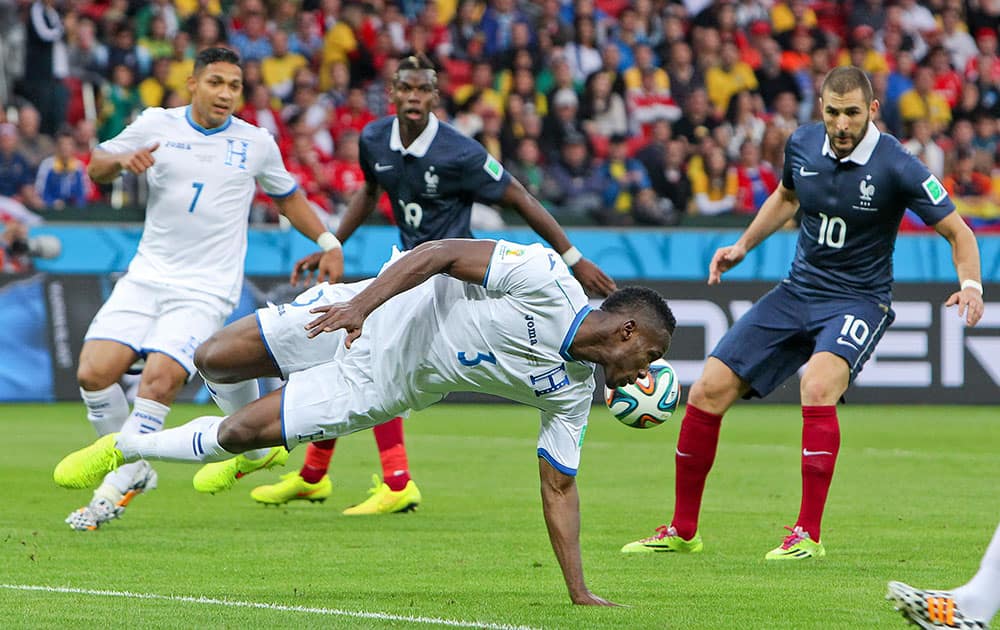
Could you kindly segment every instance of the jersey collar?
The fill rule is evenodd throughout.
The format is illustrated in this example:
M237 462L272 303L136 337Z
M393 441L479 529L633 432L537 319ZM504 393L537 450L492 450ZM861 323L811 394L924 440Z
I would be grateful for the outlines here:
M584 319L592 310L589 305L584 305L584 307L577 313L566 334L560 348L559 352L562 358L568 361L577 361L569 354L569 348L573 342L580 326Z
M429 113L428 123L425 128L415 140L411 143L409 147L403 147L399 129L399 123L398 118L394 117L391 132L389 146L391 150L400 152L403 156L410 155L417 157L423 157L427 152L431 144L435 137L439 127L439 122L434 113Z
M226 130L230 125L232 121L232 116L227 117L226 121L220 126L210 129L205 128L196 122L193 118L191 112L191 107L189 104L185 109L185 118L190 126L203 135L212 135Z
M869 161L880 138L881 134L876 125L870 121L867 132L861 141L849 155L843 158L838 158L836 154L832 149L828 134L824 133L824 142L822 151L823 155L828 156L843 163L848 162L853 162L859 165L865 165Z

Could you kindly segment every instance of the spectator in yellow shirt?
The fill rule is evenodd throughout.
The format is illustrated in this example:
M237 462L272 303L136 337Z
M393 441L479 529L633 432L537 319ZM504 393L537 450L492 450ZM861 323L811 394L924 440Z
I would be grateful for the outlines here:
M870 75L879 74L887 74L890 70L889 65L884 55L875 49L875 32L873 28L865 23L855 27L852 32L852 44L850 49L842 49L838 56L838 66L857 65Z
M694 203L694 214L705 215L718 215L732 213L736 208L738 188L738 175L735 167L730 165L723 149L717 145L708 149L702 168L695 167L689 171L689 175Z
M282 101L288 100L292 93L294 73L299 69L308 66L308 62L303 55L289 51L289 36L285 31L277 30L270 34L272 50L272 54L264 58L261 63L262 82L267 86L272 95Z
M709 98L715 109L716 116L723 117L728 109L729 102L733 95L744 90L757 90L758 83L753 69L746 63L740 60L739 50L735 42L727 41L722 45L720 65L709 68L706 74L706 86Z
M773 26L773 31L777 34L792 30L798 26L803 26L809 29L815 28L818 22L815 11L809 7L805 0L792 0L788 2L776 2L771 11L771 22Z
M899 112L903 122L907 125L918 119L926 119L930 124L932 133L936 134L944 131L948 126L952 118L951 109L944 96L934 91L934 72L929 66L919 66L916 71L914 83L914 87L901 95L899 101Z

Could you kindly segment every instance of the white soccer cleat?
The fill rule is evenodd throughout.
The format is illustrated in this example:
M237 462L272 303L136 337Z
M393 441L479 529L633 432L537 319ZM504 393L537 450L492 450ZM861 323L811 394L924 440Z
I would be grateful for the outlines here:
M158 479L157 473L148 462L141 460L130 465L135 467L132 480L127 491L123 494L110 484L106 482L96 490L93 498L89 504L71 513L64 521L73 529L79 531L93 531L98 529L102 524L120 517L133 498L139 494L156 488Z
M935 630L943 628L954 628L962 630L988 630L988 625L986 621L973 619L965 617L956 604L952 593L947 591L925 590L917 589L901 582L893 581L888 583L888 591L886 598L894 603L895 609L899 611L907 621L926 630Z

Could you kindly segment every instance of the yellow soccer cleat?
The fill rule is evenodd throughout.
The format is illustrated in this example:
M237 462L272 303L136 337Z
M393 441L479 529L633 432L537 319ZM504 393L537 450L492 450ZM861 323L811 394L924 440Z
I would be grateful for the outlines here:
M826 553L824 547L820 542L812 540L809 533L803 530L801 526L790 528L786 527L791 533L785 537L781 545L772 550L765 555L765 560L775 560L779 561L808 559L824 557Z
M56 484L65 488L78 489L91 488L97 486L103 479L106 474L122 465L125 461L123 455L116 445L117 433L112 433L102 437L89 446L69 454L58 463L53 474L53 478Z
M370 497L362 503L343 510L343 515L376 515L411 511L417 508L421 500L421 494L412 478L402 490L397 492L390 489L388 485L381 481L378 475L373 475L373 486L369 491Z
M698 532L689 540L685 540L679 535L673 526L662 525L657 527L653 535L624 545L621 549L621 553L656 553L660 552L677 553L699 553L703 551L703 540Z
M275 484L258 486L251 491L251 496L255 501L267 505L282 505L295 500L306 500L310 502L324 502L332 493L332 483L328 475L324 475L317 483L308 483L300 475L299 471L293 471L281 476L282 481Z
M193 479L194 488L199 492L208 493L214 493L230 489L237 480L250 473L260 470L284 465L288 459L289 453L282 445L271 448L265 457L253 460L247 458L242 454L224 461L207 464L196 473Z

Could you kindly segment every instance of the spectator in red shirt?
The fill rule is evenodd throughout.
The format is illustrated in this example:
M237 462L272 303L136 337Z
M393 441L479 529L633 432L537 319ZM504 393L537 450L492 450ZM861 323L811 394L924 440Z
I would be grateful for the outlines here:
M332 117L330 130L336 142L339 141L339 135L348 130L353 130L360 133L363 127L377 118L367 108L367 100L364 90L360 88L351 88L348 93L348 97L346 103L336 109Z
M951 65L950 56L947 50L940 46L935 46L928 54L929 63L934 73L933 90L944 97L948 103L949 107L954 108L959 101L962 94L963 80Z
M762 161L758 143L748 139L741 144L739 152L739 160L736 168L738 181L737 198L735 212L749 214L755 214L768 196L777 188L778 177L771 165Z

